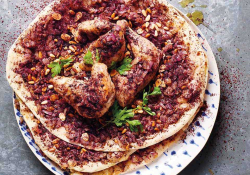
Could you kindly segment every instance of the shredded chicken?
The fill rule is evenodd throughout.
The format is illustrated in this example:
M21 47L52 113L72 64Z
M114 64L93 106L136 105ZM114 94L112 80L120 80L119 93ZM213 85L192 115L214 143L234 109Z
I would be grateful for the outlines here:
M91 78L86 80L78 80L72 77L65 77L57 76L51 79L50 81L54 86L55 91L60 95L82 116L88 118L98 118L104 115L112 105L115 99L115 89L108 72L107 71L107 66L101 63L97 63L93 65L91 73Z

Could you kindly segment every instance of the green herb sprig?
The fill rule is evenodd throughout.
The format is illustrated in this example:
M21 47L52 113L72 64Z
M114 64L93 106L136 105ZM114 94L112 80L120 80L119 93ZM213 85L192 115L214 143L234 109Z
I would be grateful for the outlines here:
M91 51L89 51L85 54L84 59L85 64L93 65L94 63L93 58L92 60L92 55Z
M57 62L53 62L48 65L49 68L51 68L52 76L53 77L54 77L59 74L60 74L61 70L62 70L63 66L67 66L68 65L72 62L73 62L73 61L72 57L74 56L71 56L67 59L61 59Z
M143 127L140 121L138 120L132 120L130 119L134 117L134 110L132 109L127 109L127 107L126 107L123 109L121 109L117 101L116 100L112 107L112 111L113 117L111 120L106 123L106 125L102 126L99 130L103 128L112 123L114 123L116 126L121 127L126 124L128 124L131 131L134 132L138 132L138 126L142 132L143 131Z
M148 102L148 96L159 95L163 94L162 93L159 87L155 87L153 91L153 92L150 93L145 91L145 90L144 88L143 95L143 103L141 105L137 106L137 109L142 109L150 115L154 116L157 114L151 110L152 109L147 106ZM150 86L149 89L150 91Z
M126 71L127 71L131 70L132 64L131 66L132 59L128 57L125 57L121 65L121 66L116 69L121 75L124 75Z
M87 51L87 52L84 57L84 63L86 64L93 65L94 63L94 61L92 57L93 56L91 52L92 51ZM100 56L98 49L96 49L95 60L97 62L99 62L101 57Z
M131 120L129 119L134 117L134 111L131 109L127 109L127 107L123 108L125 109L120 109L120 106L119 106L117 101L115 101L114 105L112 107L113 119L110 121L115 124L116 124L116 126L120 127L125 124L128 123L131 131L136 132L138 132L138 127L136 126L139 126L142 132L143 128L141 122L138 120Z

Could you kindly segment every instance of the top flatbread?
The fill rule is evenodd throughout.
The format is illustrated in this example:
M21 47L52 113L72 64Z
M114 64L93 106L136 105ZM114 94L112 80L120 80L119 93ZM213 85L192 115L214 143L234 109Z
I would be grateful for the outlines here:
M161 132L147 136L143 144L139 145L136 143L131 143L130 149L141 149L155 144L173 135L183 128L194 115L201 105L204 98L204 94L207 82L208 71L207 58L194 32L190 27L179 14L176 10L165 1L159 1L166 9L167 7L166 15L170 17L173 22L174 20L173 28L175 28L178 36L183 38L185 45L189 47L188 52L189 58L194 64L193 81L189 84L195 89L200 88L199 100L197 100L190 110L186 111L183 116L179 119L177 123L170 125L165 129ZM125 151L126 149L124 146L117 143L112 139L106 141L105 144L99 147L86 146L72 141L67 138L67 132L65 128L61 127L58 129L52 129L47 123L46 118L38 114L38 109L33 100L31 100L31 94L26 86L22 77L13 70L20 68L19 67L20 63L26 62L24 55L15 51L24 49L18 44L22 37L26 36L31 30L35 23L41 18L51 13L52 13L52 9L55 4L55 1L43 10L23 33L19 37L15 43L14 43L9 52L8 57L6 69L7 80L8 80L10 85L17 94L25 103L36 117L49 131L61 139L70 143L85 147L89 149L93 149L99 151Z

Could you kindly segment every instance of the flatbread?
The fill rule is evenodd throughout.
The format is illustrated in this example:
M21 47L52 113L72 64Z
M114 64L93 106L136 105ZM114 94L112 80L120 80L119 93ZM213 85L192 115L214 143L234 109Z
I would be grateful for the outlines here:
M133 163L132 161L132 157L136 155L138 159L140 156L140 154L135 153L130 156L130 159L127 160L105 170L98 172L92 174L95 175L115 175L124 174L133 171L146 165L152 162L157 159L157 158L163 154L163 152L170 148L172 145L180 140L184 134L183 130L182 130L172 137L161 142L155 145L153 145L149 147L142 150L140 151L143 152L147 153L149 154L144 154L141 158L143 161L139 163ZM153 151L156 154L154 155L150 155Z
M194 32L190 27L179 14L176 10L165 1L159 1L164 7L168 9L166 13L167 16L172 16L171 20L174 21L174 26L177 30L177 35L181 36L184 40L185 44L189 46L189 56L190 60L194 63L195 67L194 76L193 80L190 84L195 88L197 84L201 85L200 90L199 100L193 105L192 109L184 113L177 123L171 125L166 129L161 132L148 136L143 143L144 144L139 145L136 143L131 143L130 149L141 149L155 144L172 136L182 129L195 114L201 105L204 99L205 88L207 84L208 70L208 64L206 55L203 50ZM40 18L45 16L51 13L51 10L55 4L55 1L42 11L31 24L19 37L9 51L6 69L6 75L10 85L17 94L24 102L29 108L35 116L50 132L58 137L63 140L67 142L98 151L126 151L126 148L118 143L116 143L113 139L107 140L105 144L100 147L85 146L81 144L71 141L66 137L67 133L66 129L63 126L58 129L52 129L47 125L46 118L39 115L37 107L34 101L28 99L31 99L31 94L25 84L21 76L13 71L18 68L20 63L26 62L24 55L18 53L14 50L23 50L18 43L21 39L23 37L29 33L34 25Z
M193 121L196 116L195 114L194 117L177 133L169 138L164 140L159 143L138 151L144 153L142 157L141 156L141 155L136 152L131 155L129 159L116 165L101 171L93 173L88 173L72 172L69 174L74 175L116 175L128 173L151 163L157 159L159 157L167 150L173 146L174 146L174 144L183 139L186 137L186 133L189 126ZM141 157L142 161L139 163L133 163L131 159L134 155ZM149 154L153 152L156 153L155 156ZM196 112L196 114L200 111L200 107Z
M185 135L185 131L193 120L193 117L185 127L184 127L177 133L173 136L157 144L144 149L138 151L141 153L135 152L130 155L128 153L129 159L128 157L124 158L121 162L114 166L104 165L110 168L102 169L105 167L100 163L91 163L87 165L71 167L68 167L71 172L70 175L90 175L88 174L97 175L117 175L127 173L139 168L152 162L156 159L163 154L163 152L170 148L174 144L182 139ZM44 141L42 141L39 137L34 134L33 127L37 127L37 121L31 111L27 108L23 102L19 100L20 104L20 111L28 127L29 127L33 137L35 140L38 147L42 150L45 155L57 164L62 167L60 160L55 154L48 151L44 145ZM131 160L136 157L137 159L139 156L142 161L135 163ZM90 169L88 168L92 168L91 173L85 173ZM195 112L197 113L199 111L199 110ZM142 158L141 154L143 154Z
M46 139L40 137L40 135L36 133L36 129L38 126L38 121L34 116L33 114L21 100L19 100L20 104L20 111L23 117L23 118L30 130L35 142L42 151L46 156L57 164L63 169L67 168L71 171L84 172L95 172L103 170L115 165L120 162L127 160L129 157L134 151L130 151L124 152L123 156L121 158L112 160L112 162L108 162L96 161L97 162L90 161L86 163L87 162L81 162L80 164L76 165L72 159L69 159L68 162L62 162L63 157L59 156L58 153L59 150L55 147L52 147L56 149L53 152L49 150L48 144L49 145L53 145L52 141L48 136L47 134ZM113 154L110 152L106 154ZM89 151L87 150L83 150L87 152Z

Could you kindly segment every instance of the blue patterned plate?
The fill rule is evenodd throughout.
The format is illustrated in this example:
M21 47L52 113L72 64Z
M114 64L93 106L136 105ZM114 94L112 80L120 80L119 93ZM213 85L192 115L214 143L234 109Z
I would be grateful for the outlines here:
M220 97L220 85L219 74L215 58L209 45L207 41L198 28L186 17L184 17L188 22L192 28L197 34L197 36L202 44L203 49L206 51L208 57L209 63L209 78L208 85L206 91L205 100L208 106L207 112L203 112L201 117L199 117L195 123L197 125L192 133L193 134L188 134L184 141L177 142L167 150L165 151L163 155L158 158L152 163L137 170L127 174L132 175L137 175L141 174L146 175L172 175L177 174L185 168L198 154L202 149L206 143L209 137L215 122L218 110ZM62 170L54 163L40 154L39 149L30 135L27 131L25 122L21 123L20 117L22 117L19 111L14 107L14 109L19 127L24 138L30 148L37 158L52 172L57 175L64 175L69 174ZM14 94L14 100L16 98Z
M41 163L51 171L55 174L58 175L68 175L68 173L61 170L55 163L51 161L47 158L42 155L39 151L40 151L40 148L36 145L34 140L33 140L31 136L27 130L25 121L23 121L22 116L19 110L16 109L14 104L14 110L17 122L19 126L19 128L25 140L32 151ZM14 92L13 99L13 103L15 103L16 96Z
M194 127L192 133L189 133L185 139L173 144L170 148L165 151L163 155L158 158L150 164L133 172L126 174L129 175L140 175L138 174L147 175L174 175L180 172L195 158L205 145L212 131L216 118L219 106L220 96L220 82L218 69L215 58L211 49L206 39L196 25L180 11L177 9L182 15L196 33L197 37L198 37L203 48L207 54L208 60L209 70L208 83L207 88L205 92L205 100L207 103L208 107L205 112L202 113L201 117L198 117L194 123Z

